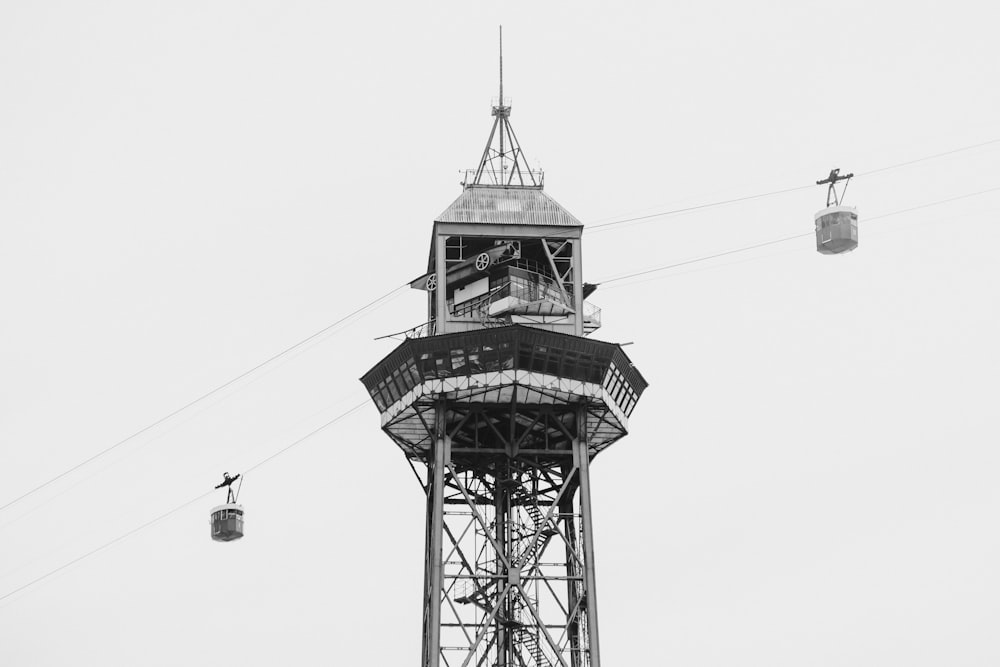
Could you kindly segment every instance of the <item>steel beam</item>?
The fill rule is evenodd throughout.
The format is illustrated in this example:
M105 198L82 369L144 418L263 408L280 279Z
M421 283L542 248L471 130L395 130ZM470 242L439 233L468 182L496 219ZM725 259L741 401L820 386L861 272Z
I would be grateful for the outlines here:
M472 413L440 398L434 407L434 445L423 460L427 465L427 542L425 580L424 667L456 667L461 664L489 667L600 667L597 639L597 606L594 565L594 550L585 405L575 406L563 428L570 439L561 452L492 449L489 453L464 448L456 455L449 434L461 437L464 428L486 428L475 419L467 419L464 427L454 430L455 420ZM517 443L525 424L544 425L550 420L545 411L524 410L516 403L496 415L502 424L516 418L490 436Z
M590 658L590 667L600 667L599 639L594 550L594 538L589 471L589 452L586 437L586 408L582 405L577 408L577 437L573 443L578 470L579 486L579 504L581 516L584 563L585 599Z
M428 541L429 545L428 557L426 561L428 589L426 598L428 626L425 639L426 653L424 663L425 667L438 667L440 663L440 646L441 604L443 573L442 553L444 513L443 509L445 489L444 471L448 462L447 449L449 444L446 432L446 404L442 399L436 407L435 424L436 436L434 450L434 461L431 473L430 533Z

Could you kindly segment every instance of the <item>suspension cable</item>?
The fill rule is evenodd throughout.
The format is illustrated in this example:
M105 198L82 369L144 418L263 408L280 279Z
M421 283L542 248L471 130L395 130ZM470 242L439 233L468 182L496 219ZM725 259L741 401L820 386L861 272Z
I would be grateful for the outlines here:
M641 215L588 226L588 230L604 229L623 224L679 214L746 201L774 196L814 188L814 184L808 184L756 194L706 203L702 204ZM855 174L854 178L863 177L892 170L910 165L980 148L992 144L1000 143L1000 137L978 143L886 166Z
M709 260L728 255L740 253L759 248L813 235L815 232L807 232L738 248L679 262L612 277L597 283L603 285L623 280ZM1000 185L992 188L935 201L891 212L865 218L866 223L877 220L955 201L982 195L1000 190Z
M39 583L65 569L116 544L148 527L213 494L215 489L203 493L144 523L123 533L111 540L87 552L0 596L0 602ZM261 460L245 470L250 472L260 467L357 411L368 403L368 399L353 407Z
M395 288L360 307L314 333L288 347L220 385L178 408L121 440L98 452L0 506L1 511L45 488L58 480L107 454L152 429L256 372L324 334L354 316L371 309L408 286L407 284Z
M140 435L195 404L216 393L312 340L353 316L371 308L407 286L402 285L371 301L328 326L289 347L207 393L177 409L159 420L65 471L0 507L2 510ZM0 597L2 601L95 554L211 495L214 490L199 495L174 508L59 566ZM812 235L811 231L662 266L605 279L601 284L606 284L746 251ZM355 412L368 403L367 399L246 469L247 473L260 467ZM811 185L792 188L644 216L595 226L605 227L647 218L770 196L807 188ZM998 191L1000 186L964 194L870 217L866 221L872 221ZM856 176L869 175L999 142L997 139L858 174Z
M373 300L331 324L182 406L170 413L9 501L0 507L1 511L45 488L54 482L123 445L184 411L212 396L332 329L346 320L371 308L408 286L402 285ZM809 189L815 186L809 184L648 214L589 226L588 230L602 230L628 223L684 213ZM810 235L805 233L727 251L645 271L606 279L604 283L612 282L745 251ZM1000 142L1000 137L978 143L858 173L854 177L861 177L883 172L971 150ZM919 206L913 209L891 213L887 216L993 191L993 189Z

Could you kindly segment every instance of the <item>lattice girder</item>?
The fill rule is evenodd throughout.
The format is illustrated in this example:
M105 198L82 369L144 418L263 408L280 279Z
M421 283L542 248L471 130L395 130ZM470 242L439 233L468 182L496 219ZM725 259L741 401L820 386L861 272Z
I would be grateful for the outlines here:
M584 506L580 501L580 468L571 447L555 456L462 454L462 448L453 440L451 459L442 473L442 521L441 590L427 590L427 605L439 605L441 664L516 667L581 667L589 662L585 565L582 530ZM428 531L432 531L433 516L428 517Z

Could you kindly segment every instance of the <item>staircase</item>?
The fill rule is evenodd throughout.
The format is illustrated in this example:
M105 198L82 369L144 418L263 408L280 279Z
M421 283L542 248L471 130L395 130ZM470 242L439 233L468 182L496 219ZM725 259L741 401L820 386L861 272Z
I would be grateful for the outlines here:
M537 502L537 497L531 493L515 477L497 481L511 490L512 518L511 541L507 548L511 566L520 569L523 577L530 574L538 565L538 561L553 537L559 534L551 522L546 520L546 511ZM514 654L508 667L552 667L559 664L554 652L541 632L537 620L528 607L535 607L536 601L527 594L532 590L522 578L522 590L513 596L513 605L495 616L495 622L507 630L512 641ZM457 580L453 594L455 603L472 604L488 613L496 602L498 580L495 574L481 572L483 577ZM516 512L516 507L524 508L523 515ZM537 532L539 539L531 544Z
M544 654L543 648L536 633L538 632L537 628L526 627L518 633L518 640L521 646L531 655L533 662L536 667L551 667L551 664Z
M544 550L552 537L558 534L556 530L546 523L544 515L538 505L532 502L527 502L523 505L531 521L528 533L525 537L525 542L530 542L540 527L545 526L541 531L540 539L531 548L527 547L516 558L517 565L523 568L534 561Z
M473 579L463 579L456 582L455 602L462 604L473 604L488 612L490 609L491 597L489 591L496 583L495 579L490 581L484 585L480 584L479 580Z

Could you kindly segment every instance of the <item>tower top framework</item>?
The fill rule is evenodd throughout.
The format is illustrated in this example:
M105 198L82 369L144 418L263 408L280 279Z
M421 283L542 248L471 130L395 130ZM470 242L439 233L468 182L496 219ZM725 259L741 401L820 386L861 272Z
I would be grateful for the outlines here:
M461 195L434 220L427 270L410 285L427 293L427 321L405 332L407 338L361 378L380 413L381 427L420 472L427 508L423 602L422 666L555 667L600 667L589 464L592 458L627 434L628 419L648 384L619 345L588 338L601 324L600 310L585 300L597 288L582 281L582 223L543 191L541 176L529 170L509 122L510 106L504 99L493 106L493 126L477 170L466 179Z
M493 126L476 170L468 171L463 182L463 187L488 186L541 188L543 184L543 171L530 169L510 121L511 107L510 100L504 97L503 86L503 53L502 26L500 26L499 75L499 96L492 106Z

